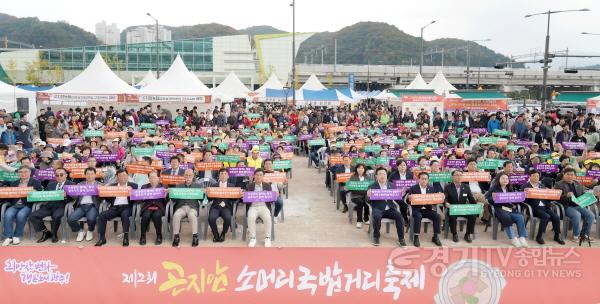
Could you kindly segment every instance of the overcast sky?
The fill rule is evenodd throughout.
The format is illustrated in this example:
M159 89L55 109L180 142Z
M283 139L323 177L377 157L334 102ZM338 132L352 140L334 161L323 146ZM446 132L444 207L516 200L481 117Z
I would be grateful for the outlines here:
M544 11L589 8L591 12L579 12L552 15L551 32L551 50L568 49L582 53L588 53L600 50L600 36L580 35L582 31L600 33L600 0L429 0L423 1L389 0L351 1L331 0L296 0L296 29L300 32L335 31L360 21L375 21L389 23L412 35L419 36L420 27L434 19L438 22L425 30L425 40L448 37L474 40L488 38L493 40L484 44L497 52L507 55L516 55L543 50L545 35L545 15L524 19L524 15ZM283 30L292 31L290 0L220 0L216 1L148 0L105 0L92 2L59 0L46 1L32 0L2 1L0 12L20 17L35 16L42 20L52 21L63 20L93 33L96 22L103 20L116 23L121 30L131 25L148 24L153 21L145 13L150 12L163 24L175 26L216 22L240 29L254 25L270 25Z

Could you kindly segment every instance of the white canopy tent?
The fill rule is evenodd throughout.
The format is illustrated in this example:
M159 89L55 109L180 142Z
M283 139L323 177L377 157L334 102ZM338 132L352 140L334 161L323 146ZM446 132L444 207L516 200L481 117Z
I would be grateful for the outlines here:
M149 70L145 75L142 80L135 85L137 87L143 88L156 81L157 79L152 71Z
M386 90L383 91L373 97L375 99L382 100L386 100L388 101L394 99L398 99L398 97L394 94Z
M311 74L311 75L304 84L301 88L301 90L306 90L317 91L324 90L328 89L319 81L315 74Z
M427 89L429 88L427 84L423 78L422 77L420 73L418 73L414 79L406 88L407 89L416 89L420 90L423 89Z
M222 95L229 96L235 98L247 98L250 91L239 79L234 72L231 72L217 87L212 90L215 95Z
M87 106L87 102L110 102L125 101L127 94L136 94L138 91L120 78L110 69L98 51L90 63L87 68L74 78L62 85L42 92L38 92L37 99L44 104L72 106Z
M253 92L253 95L257 97L265 97L266 95L266 90L269 89L279 90L283 90L284 86L283 85L280 81L275 73L272 73L268 79L260 88Z
M33 123L36 119L37 113L36 96L35 92L33 92L21 89L9 84L0 81L0 109L4 109L8 113L12 113L18 111L17 102L17 98L28 98L29 113L28 118L29 122Z
M445 95L449 94L450 91L456 90L456 89L445 77L441 70L437 72L435 76L428 85L428 89L433 89L436 94L441 95Z
M203 103L211 103L212 91L197 78L193 73L188 70L180 56L178 54L171 66L158 80L139 90L138 96L140 102L180 102Z

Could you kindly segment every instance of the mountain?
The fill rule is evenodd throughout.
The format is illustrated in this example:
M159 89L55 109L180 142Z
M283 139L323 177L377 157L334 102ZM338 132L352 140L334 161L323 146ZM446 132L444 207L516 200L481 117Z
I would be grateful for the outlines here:
M297 62L302 63L319 63L321 59L321 50L323 50L324 63L332 63L334 56L334 40L337 40L337 62L341 64L406 65L410 64L419 65L421 40L402 31L393 25L377 22L360 22L335 32L325 32L317 33L300 45ZM94 35L66 22L48 22L33 18L20 18L0 13L0 37L6 37L10 40L42 46L46 48L75 47L100 44ZM210 23L176 27L166 26L172 33L172 40L245 34L252 37L256 35L285 33L283 31L267 25L254 26L239 30L222 24ZM444 38L424 42L425 53L433 53L424 57L424 65L442 65L441 49L444 49L444 65L466 65L467 60L466 49L467 41L451 38ZM496 63L509 61L510 59L472 41L469 45L471 65L492 66ZM126 32L137 26L131 26L122 31L121 36L122 41L126 40Z
M96 45L98 42L94 35L76 26L74 26L62 21L56 22L51 22L41 21L36 17L19 18L4 14L0 14L0 37L6 37L11 40L34 45L37 47L42 46L45 48L51 48L70 47L88 45Z
M297 59L298 63L311 62L311 54L313 63L320 63L322 50L324 63L332 63L334 59L334 41L337 40L337 63L342 64L404 65L411 64L418 65L420 61L420 54L421 42L420 37L414 37L389 24L377 22L360 22L342 29L336 32L329 32L317 33L303 43L300 47ZM464 40L449 38L424 41L424 53L428 53L429 50L444 49L444 65L466 65L466 48L467 42ZM507 57L471 41L469 45L470 59L473 66L479 64L479 54L481 54L481 66L492 66L496 63L510 61ZM441 65L441 54L434 54L430 56L424 56L424 65Z
M285 33L285 31L280 30L271 26L263 25L259 26L255 26L249 27L239 31L241 32L248 35L252 37L256 35L276 34Z

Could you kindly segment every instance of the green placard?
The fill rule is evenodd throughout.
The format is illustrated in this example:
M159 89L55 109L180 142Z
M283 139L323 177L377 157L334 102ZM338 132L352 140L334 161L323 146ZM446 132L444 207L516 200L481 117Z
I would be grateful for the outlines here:
M539 154L540 159L545 160L547 160L551 158L553 156L550 154Z
M506 148L506 150L511 151L516 151L523 146L515 145L507 145Z
M409 160L415 160L415 161L420 157L424 155L421 154L409 154Z
M143 129L156 129L156 124L154 123L141 123L140 126Z
M451 205L449 210L449 214L454 216L469 215L477 215L481 214L482 210L482 205L480 204L459 204L457 205Z
M246 140L251 141L260 141L261 139L261 137L259 136L248 136L246 139Z
M229 144L227 143L221 143L217 146L219 150L225 151L229 148Z
M272 166L273 170L290 169L292 168L292 160L276 160L274 161Z
M84 130L83 134L85 138L90 137L103 137L104 135L104 131L100 130Z
M272 136L265 136L264 139L264 141L269 143L273 141L274 139L274 137Z
M18 172L12 172L0 171L0 181L16 181L20 179Z
M253 126L257 129L270 129L270 125L267 123L260 123Z
M394 139L393 141L395 145L398 145L405 144L405 140L400 138L398 139Z
M325 139L321 138L322 139L317 139L309 140L308 143L309 146L325 146Z
M167 151L168 149L168 145L166 144L162 144L164 145L158 145L154 146L154 150L157 151Z
M192 143L199 142L203 142L207 139L203 137L193 136L194 137L189 137L188 141Z
M203 199L205 194L204 190L201 188L169 188L169 198L172 199Z
M343 148L346 143L347 142L336 142L336 148Z
M477 168L481 170L495 170L498 168L497 163L495 160L486 160L482 161L477 161Z
M497 129L493 131L493 135L495 135L503 137L510 137L512 136L512 132L507 130L503 130Z
M135 156L148 156L153 157L155 153L155 152L154 148L141 148L133 147L132 150L132 154Z
M359 131L359 133L364 134L366 134L367 130L366 128L360 128Z
M352 165L361 164L362 164L369 167L374 167L376 164L376 159L372 158L368 159L360 158L353 158L352 161Z
M576 198L572 197L572 201L577 204L581 207L584 208L597 202L596 198L592 192L587 192L582 195Z
M417 127L416 123L404 123L402 124L404 127L411 128L415 128Z
M452 181L451 174L450 172L437 172L435 173L429 173L429 181L430 183L437 182L450 182Z
M271 152L271 147L268 145L260 145L259 148L259 152Z
M379 157L377 158L376 159L376 165L382 165L386 166L389 165L390 160L394 158L392 157Z
M463 133L464 129L465 128L457 128L456 132L458 133L456 134L460 134Z
M33 191L28 193L27 200L29 202L43 202L56 201L60 201L64 200L64 190L57 190L53 191Z
M374 183L374 181L372 180L365 180L363 181L350 181L346 182L345 186L346 190L353 191L367 191L370 185Z
M216 157L216 161L218 162L227 163L236 163L240 161L240 155L217 155Z
M364 147L364 151L368 153L379 153L382 149L381 145L368 145Z
M297 136L295 135L286 135L284 136L283 137L284 141L288 142L292 144L296 143L297 141Z
M250 134L251 132L251 130L247 128L245 128L241 130L242 134Z
M369 135L380 134L382 134L382 130L380 129L369 129L368 132Z
M247 115L249 119L256 119L260 118L261 114L259 113L248 113Z
M486 144L493 145L497 144L498 140L498 138L496 137L481 137L478 142L481 145Z
M457 137L453 135L449 135L448 140L449 140L451 144L456 144L458 140L458 138Z

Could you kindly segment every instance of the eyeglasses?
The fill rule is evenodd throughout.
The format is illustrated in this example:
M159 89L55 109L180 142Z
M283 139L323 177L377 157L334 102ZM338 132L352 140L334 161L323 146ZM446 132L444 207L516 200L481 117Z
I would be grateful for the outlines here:
M62 177L67 175L65 174L61 174L63 173L59 174L54 174L58 177Z

